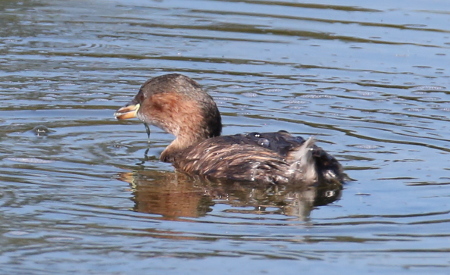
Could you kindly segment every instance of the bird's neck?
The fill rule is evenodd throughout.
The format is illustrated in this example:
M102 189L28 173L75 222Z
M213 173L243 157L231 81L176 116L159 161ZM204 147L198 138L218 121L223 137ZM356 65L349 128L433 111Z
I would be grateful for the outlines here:
M161 161L168 162L172 163L178 155L188 148L208 138L200 135L191 134L189 135L180 135L168 145L164 151L162 152L160 157Z

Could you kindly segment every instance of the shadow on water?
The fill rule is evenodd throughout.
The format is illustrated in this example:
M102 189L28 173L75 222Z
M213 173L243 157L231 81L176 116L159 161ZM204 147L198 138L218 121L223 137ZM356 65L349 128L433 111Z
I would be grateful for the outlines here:
M161 215L163 219L176 220L185 217L200 217L211 211L214 204L223 204L229 206L225 211L230 213L251 214L279 214L296 217L301 220L307 220L314 207L329 204L340 198L343 184L322 182L315 185L295 184L285 186L269 185L259 185L254 183L244 182L212 181L196 176L192 176L177 172L166 172L150 170L137 170L130 172L122 172L118 174L117 178L130 184L133 193L134 211Z
M3 61L0 70L0 269L2 274L127 274L131 273L184 274L261 274L291 274L300 270L310 274L344 273L352 274L380 273L449 274L450 191L449 178L449 76L448 66L450 1L426 1L414 0L405 5L395 1L298 1L208 0L186 1L122 1L0 0L0 52ZM360 180L345 186L345 199L339 199L343 192L341 185L293 186L276 187L228 182L212 182L175 172L168 164L157 160L161 150L170 142L168 135L155 131L150 149L142 163L137 163L147 145L142 127L135 121L118 123L111 114L128 101L147 78L173 72L185 74L199 82L216 100L223 117L225 134L286 130L302 136L315 136L327 151L336 156L351 176Z

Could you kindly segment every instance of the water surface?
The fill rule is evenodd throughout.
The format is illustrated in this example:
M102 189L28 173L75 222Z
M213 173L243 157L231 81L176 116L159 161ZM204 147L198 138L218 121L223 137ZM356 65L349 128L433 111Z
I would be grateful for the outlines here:
M122 1L63 1L1 1L0 82L0 218L0 270L6 274L127 274L136 272L184 274L269 273L384 273L448 274L450 269L449 140L449 87L448 54L450 46L450 4L446 1L378 1L370 3L349 0L333 1ZM197 80L215 99L223 115L224 134L285 130L305 137L315 136L319 144L339 159L352 180L342 188L258 188L248 185L204 182L175 173L170 165L158 161L159 154L173 137L153 127L149 145L143 124L138 121L117 122L113 116L115 110L129 101L148 77L174 72L182 73Z

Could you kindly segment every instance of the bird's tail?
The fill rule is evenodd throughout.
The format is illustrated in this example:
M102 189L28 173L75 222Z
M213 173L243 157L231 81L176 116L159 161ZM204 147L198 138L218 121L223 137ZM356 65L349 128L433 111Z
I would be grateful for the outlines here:
M295 181L313 182L320 181L334 181L343 182L345 177L341 166L337 160L326 152L321 148L315 145L315 139L312 136L288 154L287 159L290 164L291 179Z
M297 180L305 181L309 182L316 181L318 177L318 175L316 167L316 163L313 156L313 152L315 145L315 139L312 137L310 137L297 148L289 153L288 160L291 164L290 165L290 170L292 174L292 179Z

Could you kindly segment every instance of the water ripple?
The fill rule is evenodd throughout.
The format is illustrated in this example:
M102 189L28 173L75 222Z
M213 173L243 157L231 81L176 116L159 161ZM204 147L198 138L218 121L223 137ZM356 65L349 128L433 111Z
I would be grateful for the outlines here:
M85 2L44 0L40 1L2 1L0 50L5 65L0 68L0 139L1 179L0 204L2 208L1 269L6 273L106 273L117 274L153 270L160 273L207 273L211 266L226 266L229 273L288 273L300 269L313 273L338 272L361 274L368 271L396 273L406 270L433 274L444 273L449 267L447 246L449 219L448 132L449 75L446 60L449 7L445 1L430 2L412 1L405 7L390 2L358 3L344 0L329 4L292 1L95 1ZM197 80L216 100L223 115L224 134L286 130L305 137L315 136L317 143L339 159L352 180L342 189L332 186L304 190L274 189L208 183L187 179L157 158L173 137L153 127L148 141L143 125L137 121L116 122L113 112L128 102L147 78L170 72L183 73Z

